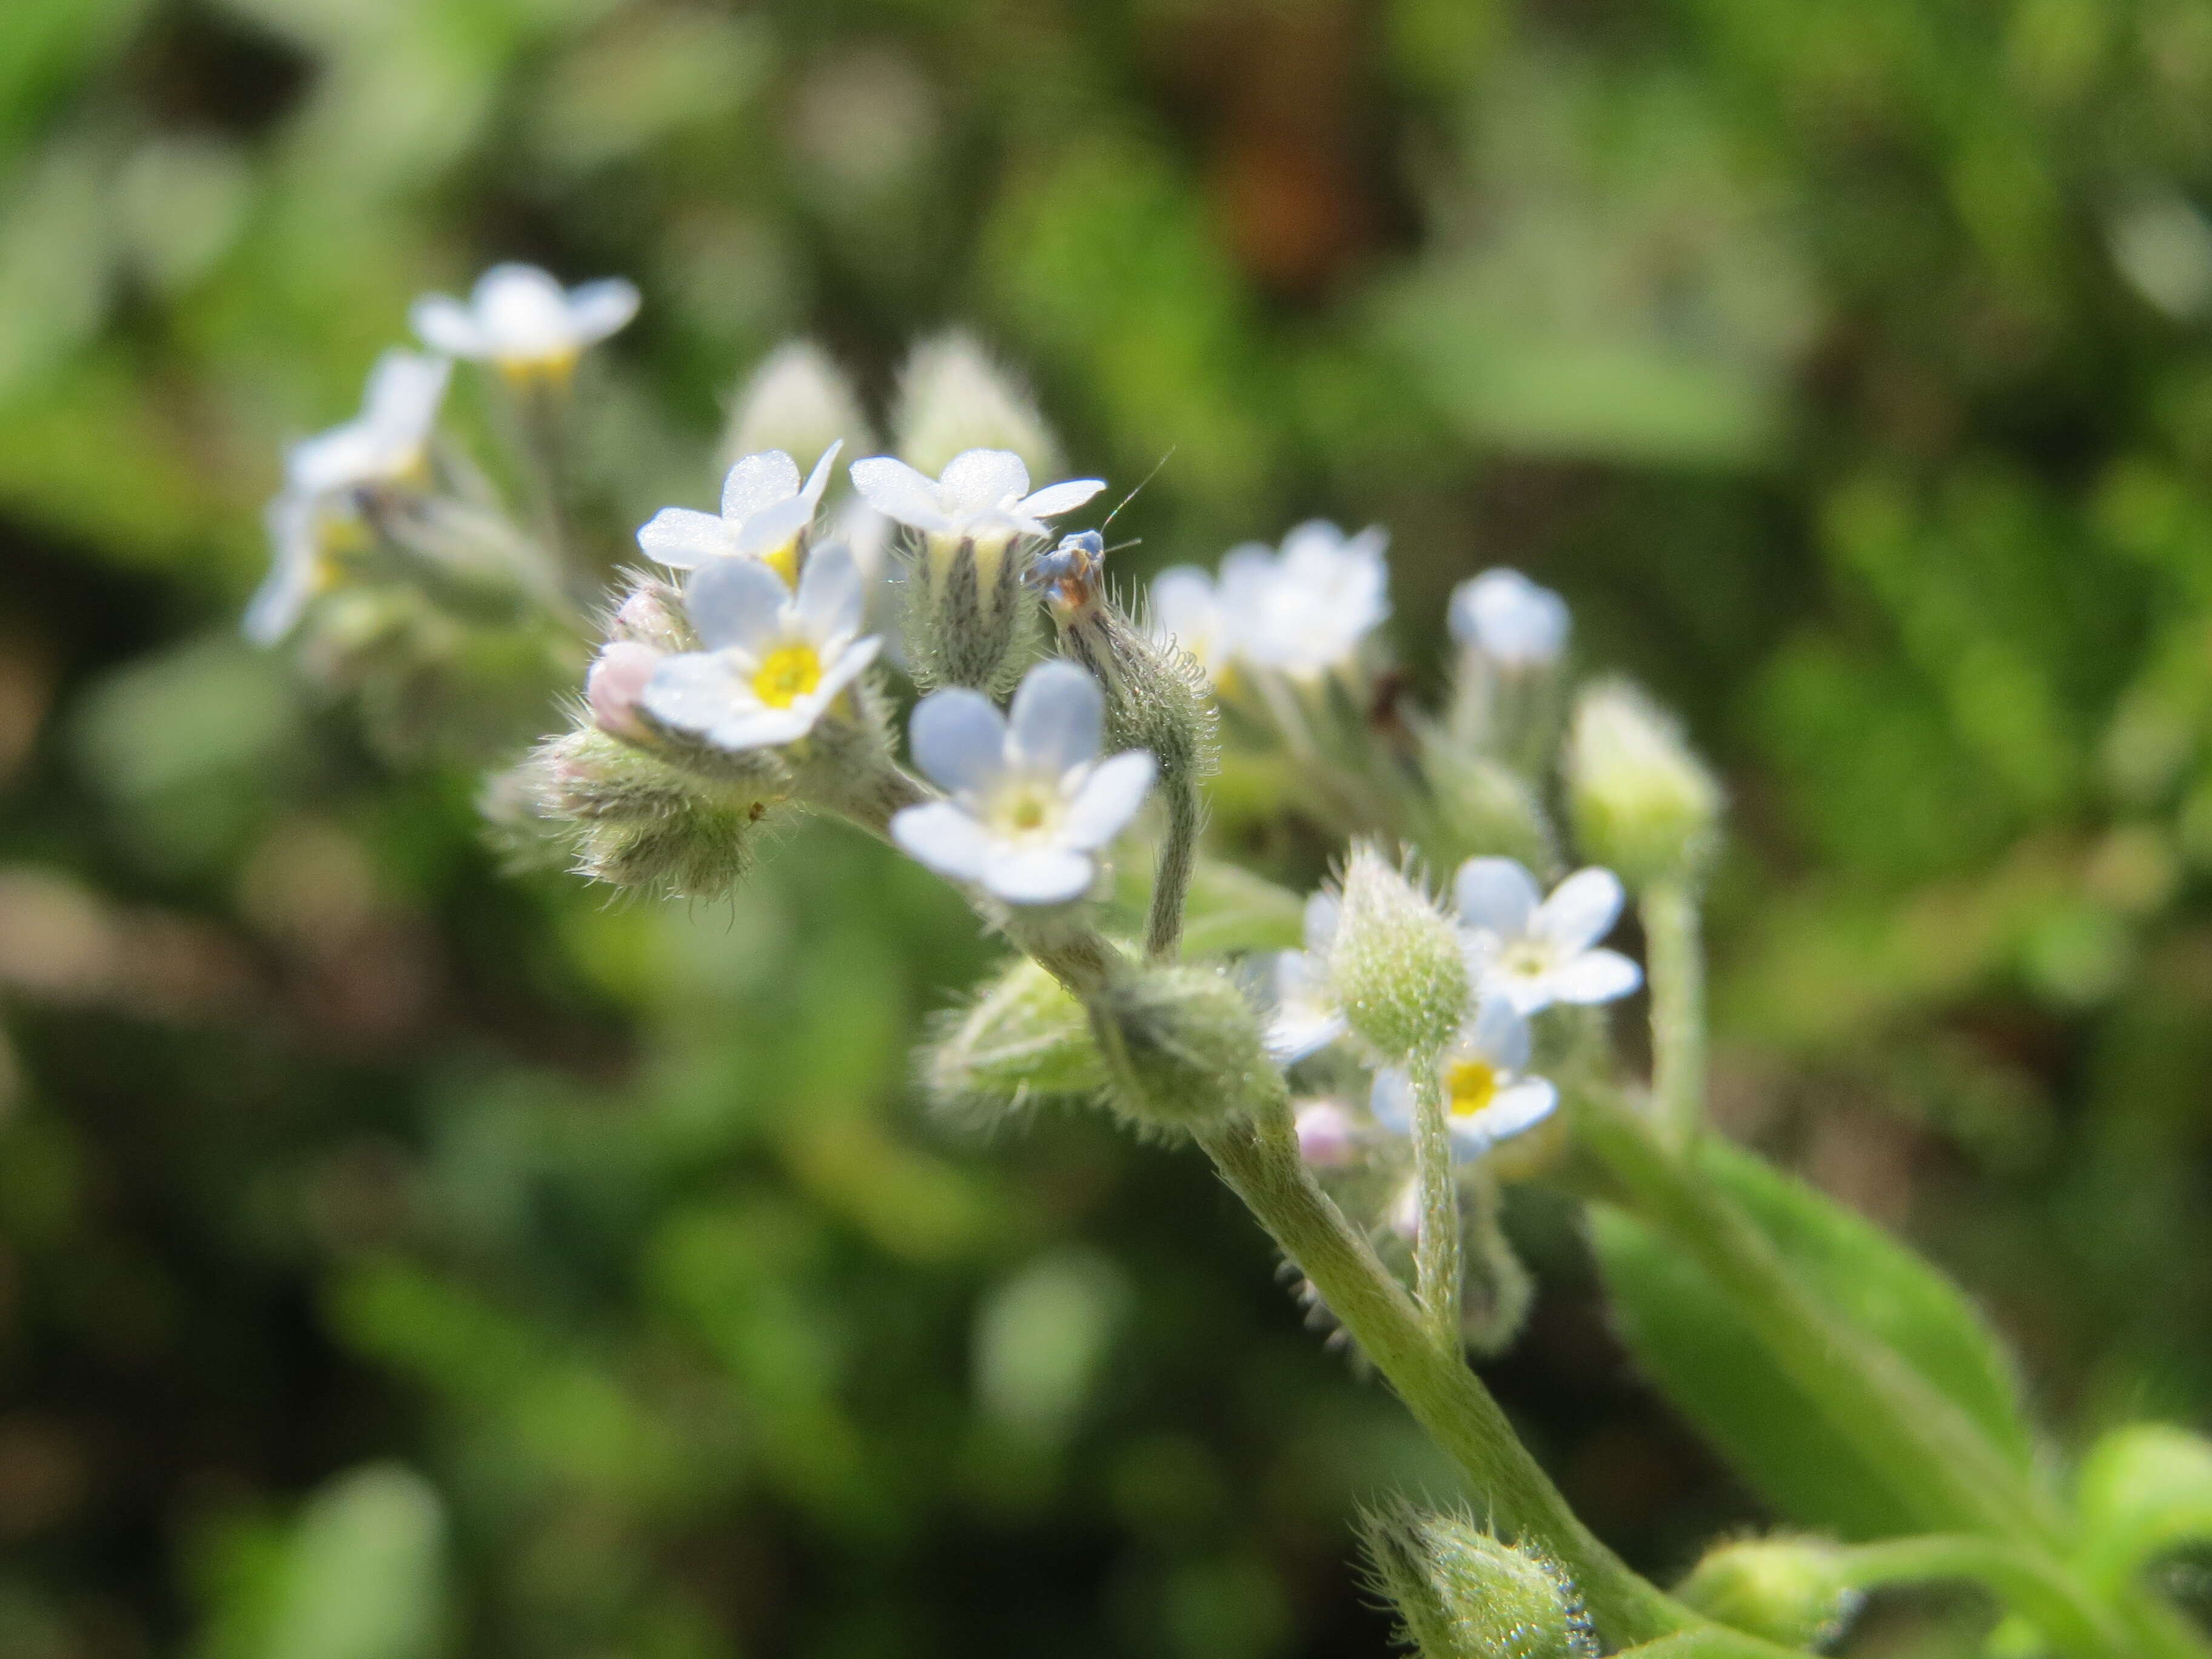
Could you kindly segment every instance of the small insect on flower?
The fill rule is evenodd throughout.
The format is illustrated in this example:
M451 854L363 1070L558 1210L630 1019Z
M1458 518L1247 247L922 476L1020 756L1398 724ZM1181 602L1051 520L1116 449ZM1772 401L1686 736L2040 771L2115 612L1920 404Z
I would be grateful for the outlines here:
M1564 648L1571 629L1571 614L1562 597L1514 569L1501 567L1490 569L1455 586L1449 599L1448 619L1452 639L1464 649L1479 651L1507 672L1541 668L1556 660Z
M1455 1163L1467 1163L1480 1158L1501 1142L1526 1132L1547 1118L1557 1107L1557 1090L1547 1079L1523 1074L1531 1047L1528 1023L1502 994L1482 997L1473 1017L1440 1056L1437 1065ZM1406 1072L1393 1067L1376 1074L1370 1109L1378 1125L1395 1133L1412 1133L1414 1097L1413 1080Z
M811 526L842 441L836 441L823 452L803 485L793 459L781 449L744 456L726 475L719 515L673 507L663 508L636 533L639 545L653 561L674 569L692 569L712 558L733 556L755 557L771 568L789 584L796 581L801 540Z
M1339 901L1332 892L1314 893L1307 901L1304 919L1304 949L1279 951L1273 962L1274 1009L1266 1029L1267 1047L1279 1063L1286 1066L1313 1054L1345 1035L1347 1019L1329 986L1328 963L1339 919Z
M915 859L952 879L975 884L1002 901L1018 905L1063 903L1083 896L1096 878L1095 855L1131 820L1152 785L1156 764L1150 752L1135 749L1099 761L1104 697L1092 676L1066 660L1052 660L1031 668L1017 691L1006 718L981 694L959 687L935 692L919 704L908 728L915 761L951 799L907 808L892 819L891 836Z
M851 469L853 481L864 500L889 519L927 533L956 538L1008 538L1016 534L1043 536L1049 533L1043 520L1076 509L1106 487L1103 479L1066 480L1031 492L1027 468L1019 456L1007 450L970 449L955 456L934 481L895 458L881 457L856 461Z
M623 329L637 313L641 295L629 281L612 277L565 290L549 272L524 264L506 263L485 270L465 302L444 295L423 295L410 308L410 319L419 337L435 349L459 357L490 362L512 378L562 380L569 374L583 350Z
M865 588L856 565L843 547L832 544L816 550L801 574L796 593L764 562L747 556L709 558L694 574L685 592L686 610L706 650L668 656L656 667L640 700L646 713L664 725L697 734L717 747L734 751L788 744L805 736L878 654L880 639L859 635Z
M450 378L447 360L394 349L381 355L368 379L362 412L354 419L292 446L285 456L285 484L265 513L274 554L271 570L249 605L242 625L249 639L272 644L295 628L311 600L335 579L332 544L361 533L361 514L355 491L416 483L427 478L428 443Z
M1257 667L1277 670L1294 680L1310 683L1352 663L1365 636L1389 615L1386 563L1387 532L1374 526L1350 538L1334 523L1316 520L1297 526L1285 536L1279 550L1255 543L1233 549L1223 560L1216 595L1220 611L1233 623L1237 653Z
M1621 884L1610 871L1592 866L1570 876L1546 899L1530 872L1514 859L1490 857L1467 860L1455 879L1455 897L1470 971L1480 994L1500 994L1524 1017L1553 1004L1595 1004L1628 995L1641 984L1641 969L1629 957L1596 945L1617 921L1625 898Z
M1106 551L1103 536L1097 531L1088 530L1066 534L1052 550L1037 556L1024 579L1044 592L1052 604L1068 612L1082 609L1097 595Z

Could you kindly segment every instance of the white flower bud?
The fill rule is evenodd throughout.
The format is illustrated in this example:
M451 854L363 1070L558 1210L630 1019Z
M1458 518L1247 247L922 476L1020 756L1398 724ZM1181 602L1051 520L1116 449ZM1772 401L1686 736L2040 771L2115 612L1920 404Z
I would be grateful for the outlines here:
M845 441L848 453L865 453L874 446L868 422L848 379L825 351L811 341L792 339L780 346L760 362L740 392L720 449L720 465L726 469L745 456L778 450L801 457L820 454L836 441Z
M1593 1659L1599 1650L1578 1595L1555 1563L1529 1549L1504 1543L1464 1516L1425 1514L1402 1504L1363 1517L1362 1528L1376 1585L1391 1599L1404 1622L1404 1635L1425 1659Z
M899 457L924 473L938 474L959 453L972 449L1010 451L1019 456L1035 476L1055 476L1064 459L1058 441L1018 380L995 362L972 336L956 329L917 343L902 371L893 422Z
M1471 989L1465 956L1455 927L1427 895L1370 845L1354 848L1344 878L1336 930L1329 951L1329 977L1352 1031L1389 1060L1401 1062L1440 1053L1466 1020Z
M1711 854L1723 801L1721 788L1712 774L1686 744L1676 722L1641 692L1625 682L1611 681L1585 690L1576 705L1565 763L1570 805L1577 841L1587 856L1613 869L1633 889L1657 879L1695 873Z
M700 643L684 613L681 595L673 586L655 577L641 577L625 597L608 623L610 639L637 642L668 654L698 650Z
M1727 1542L1711 1550L1675 1592L1681 1600L1719 1622L1793 1649L1816 1649L1838 1634L1859 1598L1845 1579L1838 1546L1819 1538L1787 1534Z
M1351 1115L1338 1103L1325 1100L1307 1103L1296 1109L1294 1126L1302 1159L1316 1169L1342 1169L1356 1162L1359 1150L1358 1128Z
M594 724L606 734L634 743L650 742L651 730L639 719L639 702L664 653L649 646L629 641L616 641L605 647L589 670L586 680L586 699Z

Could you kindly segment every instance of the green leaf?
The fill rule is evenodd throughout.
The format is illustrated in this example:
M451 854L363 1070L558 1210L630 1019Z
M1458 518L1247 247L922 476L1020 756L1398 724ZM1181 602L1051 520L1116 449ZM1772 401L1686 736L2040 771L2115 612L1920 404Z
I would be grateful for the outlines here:
M2212 1541L2212 1441L2185 1430L2161 1425L2135 1425L2113 1431L2099 1440L2083 1462L2075 1487L2085 1572L2102 1589L2115 1589L2142 1567L2177 1549Z
M1626 1212L1598 1206L1592 1231L1626 1339L1661 1389L1779 1509L1800 1523L1832 1528L1849 1538L1870 1538L1914 1529L1915 1521L1810 1400L1780 1370L1706 1273ZM1966 1413L2008 1460L2032 1470L2036 1449L2012 1363L1964 1294L1940 1273L1869 1222L1717 1137L1702 1152L1705 1172L1739 1203L1813 1293L1867 1337L1884 1344Z
M265 1651L266 1659L428 1659L443 1650L445 1518L441 1499L423 1478L398 1465L379 1464L359 1468L325 1486L310 1500L296 1524L287 1554Z

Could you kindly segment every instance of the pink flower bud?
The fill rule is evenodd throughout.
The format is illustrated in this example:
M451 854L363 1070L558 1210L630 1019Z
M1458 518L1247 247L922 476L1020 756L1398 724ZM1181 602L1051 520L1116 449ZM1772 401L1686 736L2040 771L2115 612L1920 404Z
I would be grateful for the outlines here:
M664 654L647 646L629 641L618 641L605 647L590 669L586 682L586 696L594 724L611 736L638 742L648 740L651 734L637 716L639 701Z
M1347 1111L1335 1103L1324 1101L1307 1104L1297 1110L1294 1121L1301 1156L1308 1164L1319 1169L1339 1169L1352 1164L1358 1152L1358 1130Z

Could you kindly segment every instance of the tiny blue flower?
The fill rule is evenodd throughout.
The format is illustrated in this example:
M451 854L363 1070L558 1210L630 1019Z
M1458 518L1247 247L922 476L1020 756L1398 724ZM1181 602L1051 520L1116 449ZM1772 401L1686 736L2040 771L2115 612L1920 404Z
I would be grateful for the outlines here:
M1571 613L1560 596L1513 569L1501 567L1487 570L1454 588L1447 617L1453 639L1463 647L1479 651L1505 670L1521 671L1540 667L1556 660L1565 647L1571 626Z
M1471 976L1480 994L1501 994L1525 1017L1554 1003L1593 1004L1615 1000L1633 992L1641 983L1641 971L1633 961L1596 943L1612 930L1624 903L1622 884L1609 870L1589 867L1568 878L1546 899L1528 869L1512 859L1489 857L1468 860L1455 878L1455 896Z
M1557 1090L1547 1079L1523 1074L1531 1048L1528 1024L1504 995L1484 996L1472 1018L1437 1061L1455 1163L1468 1163L1481 1157L1498 1144L1529 1130L1551 1115L1558 1103ZM1402 1070L1387 1069L1376 1074L1370 1099L1370 1112L1382 1128L1403 1135L1412 1133L1414 1094L1412 1079Z

